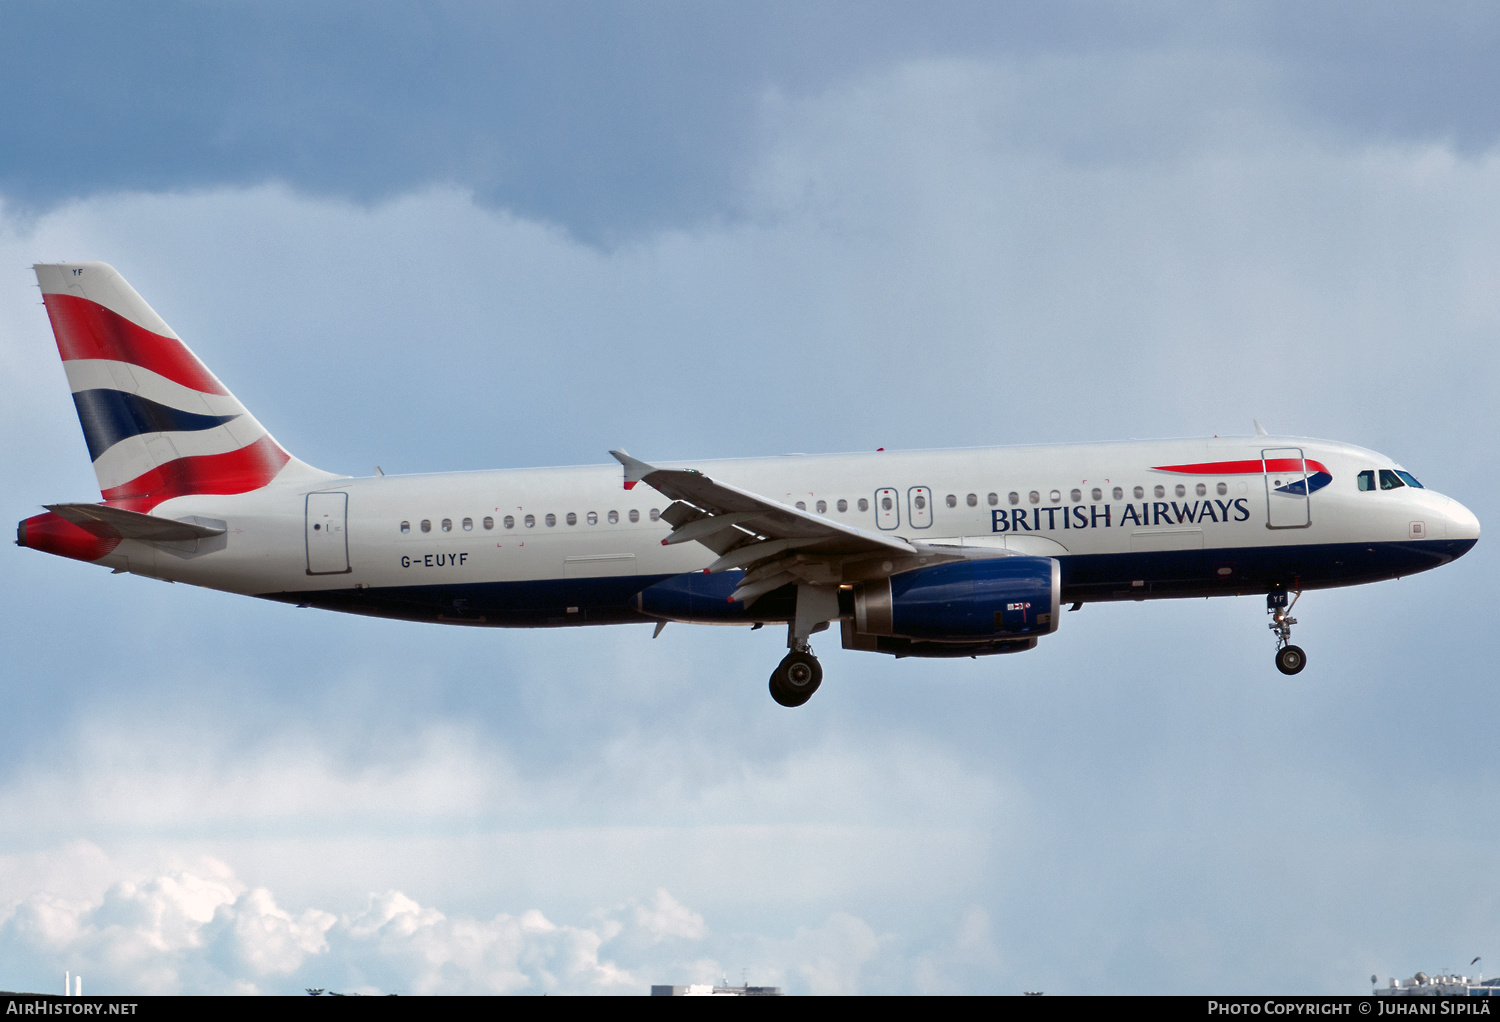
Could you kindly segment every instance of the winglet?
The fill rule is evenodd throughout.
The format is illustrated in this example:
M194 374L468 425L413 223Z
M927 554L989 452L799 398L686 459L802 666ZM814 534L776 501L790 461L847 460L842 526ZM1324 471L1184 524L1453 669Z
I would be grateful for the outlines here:
M624 466L624 490L630 490L652 472L656 471L655 467L634 458L622 450L611 450L609 453Z
M1257 419L1252 419L1256 431L1256 435L1260 436L1264 436L1268 435L1267 431Z

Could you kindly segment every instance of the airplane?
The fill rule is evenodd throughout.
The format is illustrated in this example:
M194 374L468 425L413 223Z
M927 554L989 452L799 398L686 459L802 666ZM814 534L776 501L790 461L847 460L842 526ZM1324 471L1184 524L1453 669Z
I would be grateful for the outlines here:
M735 459L691 464L653 464L616 449L609 465L361 477L318 470L288 453L115 270L102 262L34 266L103 500L53 504L18 524L18 545L131 573L309 607L402 620L492 628L655 623L657 636L668 622L787 627L788 653L770 676L770 694L781 706L803 706L823 681L810 639L837 624L844 648L907 657L974 657L1027 651L1060 628L1062 610L1091 602L1241 595L1265 595L1279 671L1293 676L1306 666L1305 651L1291 643L1292 609L1303 591L1395 579L1446 564L1472 549L1481 531L1475 515L1380 453L1341 443L1267 434L1257 422L1254 436Z

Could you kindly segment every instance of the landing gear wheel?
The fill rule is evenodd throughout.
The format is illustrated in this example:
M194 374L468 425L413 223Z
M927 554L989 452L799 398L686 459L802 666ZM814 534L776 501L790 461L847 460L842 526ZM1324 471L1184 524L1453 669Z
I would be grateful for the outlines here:
M818 660L809 652L792 652L787 655L771 675L769 689L772 697L778 704L788 707L801 706L809 700L821 683L823 673Z
M1298 646L1289 644L1278 650L1276 656L1276 665L1279 671L1285 675L1294 675L1302 671L1306 664L1306 657L1304 651Z

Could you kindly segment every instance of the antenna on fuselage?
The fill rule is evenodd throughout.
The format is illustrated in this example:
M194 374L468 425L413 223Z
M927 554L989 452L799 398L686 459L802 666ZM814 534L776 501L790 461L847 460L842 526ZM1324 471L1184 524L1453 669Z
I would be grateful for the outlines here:
M1257 419L1252 419L1257 436L1264 436L1268 435L1267 431Z

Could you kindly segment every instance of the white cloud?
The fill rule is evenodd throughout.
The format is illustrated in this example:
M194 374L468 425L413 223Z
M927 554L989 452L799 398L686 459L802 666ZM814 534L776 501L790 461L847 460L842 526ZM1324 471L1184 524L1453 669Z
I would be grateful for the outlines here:
M607 943L625 933L639 943L659 943L665 936L691 941L703 936L703 919L662 889L646 904L600 915L590 927L555 923L536 910L484 919L447 915L396 890L369 896L363 908L340 916L315 908L290 913L265 887L248 888L221 864L207 861L204 875L185 871L140 882L119 880L98 903L67 901L41 891L0 919L0 944L5 960L40 987L43 977L64 968L87 977L94 993L296 992L299 983L353 991L431 994L545 992L643 993L642 981L600 952Z
M706 935L706 927L703 917L680 903L665 888L659 888L649 903L634 905L633 912L635 925L649 934L655 943L669 938L700 939Z
M372 973L413 993L503 993L557 991L582 992L639 992L639 981L598 953L607 936L598 929L557 925L535 909L513 916L504 913L489 920L450 918L395 891L371 897L364 911L345 918L335 936L337 950L352 959L367 978Z
M310 908L295 917L277 906L271 893L263 887L244 892L223 919L228 931L221 939L227 943L236 963L256 977L291 973L298 969L307 957L325 952L327 948L326 933L338 921L333 914Z

